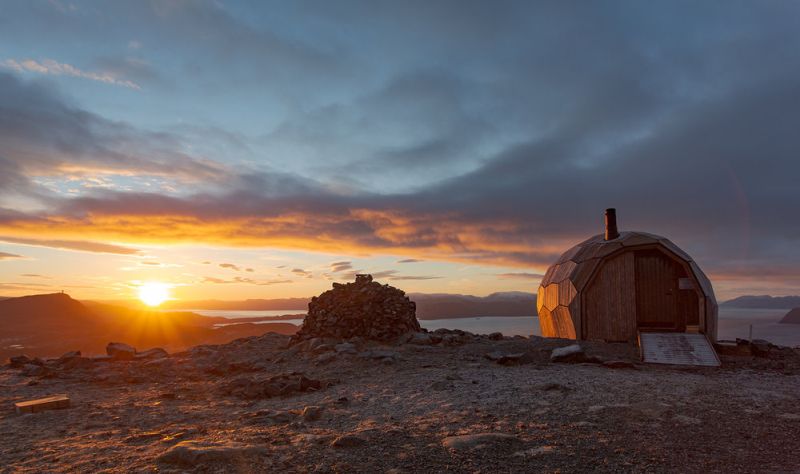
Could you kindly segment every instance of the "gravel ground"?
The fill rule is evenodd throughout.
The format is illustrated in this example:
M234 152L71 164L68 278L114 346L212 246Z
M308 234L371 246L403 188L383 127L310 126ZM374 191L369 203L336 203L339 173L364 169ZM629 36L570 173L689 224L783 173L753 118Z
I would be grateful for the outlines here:
M220 346L203 346L162 360L94 363L91 367L59 370L49 377L31 377L5 366L0 375L0 472L503 472L800 472L800 451L795 447L800 430L800 354L785 350L780 358L724 357L722 369L644 365L615 369L597 364L561 364L548 361L551 349L572 343L564 340L470 337L451 338L450 344L347 348L338 354L330 344L302 352L286 351L287 336L267 335ZM325 383L317 390L272 397L244 397L231 386L263 387L269 377L295 372ZM14 414L13 402L66 392L72 400L72 408L25 415ZM608 360L636 362L636 349L625 345L582 343L587 353ZM516 365L500 365L483 356L495 352L524 354Z

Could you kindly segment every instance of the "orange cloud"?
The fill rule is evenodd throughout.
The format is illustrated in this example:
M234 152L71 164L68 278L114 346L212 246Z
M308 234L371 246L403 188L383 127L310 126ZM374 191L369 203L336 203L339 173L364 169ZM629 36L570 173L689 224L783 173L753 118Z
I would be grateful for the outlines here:
M407 255L420 258L476 262L518 266L543 265L552 261L558 253L550 249L540 250L520 242L513 242L508 238L520 234L521 230L508 223L492 223L494 229L501 228L509 232L505 241L485 232L484 226L448 220L435 216L411 216L389 211L354 210L341 213L324 214L294 212L272 216L241 217L138 214L89 214L82 217L54 216L0 221L0 233L9 235L0 239L5 241L72 249L116 253L136 253L135 249L116 245L92 243L83 240L124 242L130 245L143 244L177 244L196 243L240 247L271 247L348 254L383 253ZM62 240L37 240L43 233Z

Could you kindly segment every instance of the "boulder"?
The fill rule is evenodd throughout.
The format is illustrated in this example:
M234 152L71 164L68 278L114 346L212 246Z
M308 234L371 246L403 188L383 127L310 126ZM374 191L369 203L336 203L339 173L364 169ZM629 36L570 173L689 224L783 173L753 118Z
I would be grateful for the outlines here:
M498 340L503 340L504 338L503 334L500 332L492 332L494 333L490 333L487 337L491 340L500 341Z
M519 442L518 438L512 435L501 433L488 432L486 433L480 433L445 437L442 443L445 447L454 450L460 450L477 449L500 445L509 444Z
M773 345L768 341L760 339L754 339L750 342L750 346L752 354L758 357L768 357L773 347Z
M25 355L21 355L17 356L9 358L9 367L19 369L24 367L25 365L34 363L31 359Z
M390 342L397 340L399 336L412 331L417 332L421 330L415 315L416 306L402 291L391 286L374 282L371 275L357 275L355 282L344 284L334 283L333 288L312 299L309 305L308 313L301 327L291 340L291 344L297 344L313 338L330 338L343 339L360 338L373 341Z
M178 443L159 456L157 463L161 464L186 468L200 468L207 469L209 464L220 463L241 470L243 462L252 461L261 456L268 455L267 447L256 446L233 442L213 442L193 440L186 440Z
M133 359L136 353L136 349L129 345L123 343L115 342L111 342L106 346L106 351L108 355L116 360L129 360Z
M53 369L43 365L31 364L27 364L22 367L21 373L25 376L46 377L51 377L55 375Z
M551 353L550 358L551 362L572 363L583 363L587 362L592 363L602 363L603 361L596 357L586 355L582 347L578 344L573 344L571 345L554 349Z

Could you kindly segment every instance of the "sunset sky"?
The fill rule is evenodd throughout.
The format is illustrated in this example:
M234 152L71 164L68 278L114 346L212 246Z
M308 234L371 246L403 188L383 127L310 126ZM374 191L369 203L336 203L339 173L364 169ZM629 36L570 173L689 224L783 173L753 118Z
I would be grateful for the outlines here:
M710 277L721 300L742 294L799 294L800 285L800 2L656 2L282 1L19 1L0 3L0 296L65 291L78 298L108 299L131 298L142 281L161 281L174 286L173 297L184 299L230 299L311 296L361 271L411 292L487 294L498 291L535 291L542 273L566 248L602 230L603 209L616 206L622 230L643 230L667 236L693 256Z

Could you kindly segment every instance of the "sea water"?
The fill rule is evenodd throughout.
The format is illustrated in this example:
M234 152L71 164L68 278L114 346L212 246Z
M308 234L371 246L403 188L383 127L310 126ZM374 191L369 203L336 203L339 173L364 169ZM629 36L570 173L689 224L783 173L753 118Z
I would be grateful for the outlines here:
M718 334L719 340L733 340L737 338L745 338L764 339L779 345L800 346L800 324L779 324L780 319L789 311L782 309L756 309L720 308ZM512 317L486 317L474 317L420 320L421 326L431 331L439 328L458 329L478 334L486 334L494 332L500 332L508 336L519 335L524 336L541 335L538 318L534 316ZM297 310L257 311L193 310L193 312L206 316L233 318L253 318L306 313L302 308ZM264 323L273 322L288 323L298 325L302 324L302 318L260 322Z

